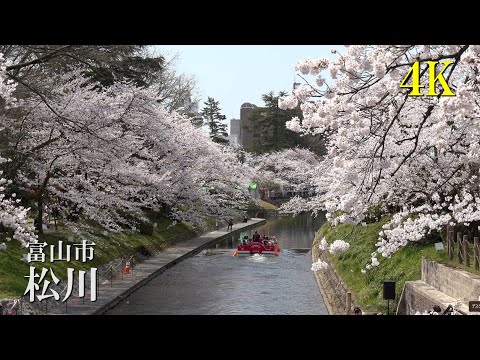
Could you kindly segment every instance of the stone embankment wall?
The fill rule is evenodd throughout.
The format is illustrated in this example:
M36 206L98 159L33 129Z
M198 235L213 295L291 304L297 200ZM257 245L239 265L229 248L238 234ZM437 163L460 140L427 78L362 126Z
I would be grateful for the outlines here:
M347 292L349 292L348 288L334 268L325 253L321 252L318 248L316 240L312 248L312 258L313 262L317 261L319 258L329 264L328 268L315 272L315 277L319 288L326 306L327 310L330 315L343 315L347 314L346 305ZM351 309L353 309L355 303L352 295Z

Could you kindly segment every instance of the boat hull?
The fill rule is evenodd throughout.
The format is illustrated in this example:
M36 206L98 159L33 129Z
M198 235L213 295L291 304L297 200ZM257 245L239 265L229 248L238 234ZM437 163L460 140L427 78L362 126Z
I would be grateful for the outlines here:
M247 245L241 244L243 245L238 245L237 249L234 253L234 256L243 255L252 255L257 254L278 256L281 248L277 245L266 245L262 243L257 242L253 242Z

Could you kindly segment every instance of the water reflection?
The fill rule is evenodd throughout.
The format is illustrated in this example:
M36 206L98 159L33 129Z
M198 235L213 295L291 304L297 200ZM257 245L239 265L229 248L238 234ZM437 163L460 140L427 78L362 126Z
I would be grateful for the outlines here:
M269 237L276 236L279 244L282 249L310 249L316 231L327 221L323 212L316 217L313 217L308 214L303 214L295 217L289 216L284 216L274 217L267 219L266 224L256 229L262 236L265 235ZM250 237L255 229L251 230L243 233L239 237L225 241L215 246L217 248L231 248L237 244L237 239L242 237L244 234Z

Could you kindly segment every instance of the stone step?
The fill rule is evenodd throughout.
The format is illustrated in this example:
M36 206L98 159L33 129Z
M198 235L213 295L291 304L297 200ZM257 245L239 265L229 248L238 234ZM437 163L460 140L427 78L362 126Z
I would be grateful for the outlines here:
M425 311L431 311L434 305L439 305L443 311L450 305L454 305L457 303L458 299L452 297L442 292L421 280L409 281L405 282L404 297L401 301L406 301L406 305L405 314L410 315L414 315L418 310L421 314ZM468 307L468 303L462 302L459 308L458 308L462 313L469 314Z
M442 292L456 299L467 303L474 300L480 300L480 276L461 269L453 268L434 261L423 258L422 261L422 275L421 280Z

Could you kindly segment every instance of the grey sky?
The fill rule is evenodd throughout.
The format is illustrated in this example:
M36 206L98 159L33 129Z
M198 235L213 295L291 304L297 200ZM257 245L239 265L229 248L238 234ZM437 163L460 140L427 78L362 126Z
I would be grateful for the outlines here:
M177 52L180 56L180 60L177 66L178 72L195 75L202 98L199 106L201 110L208 96L212 97L219 101L222 112L227 118L227 124L231 118L239 118L239 110L242 103L247 102L253 103L259 106L263 105L261 98L262 94L272 91L276 93L282 90L291 91L295 77L294 65L301 59L323 57L334 58L330 50L334 48L340 50L344 47L338 45L157 45L156 49L169 58ZM297 83L301 80L297 77Z

